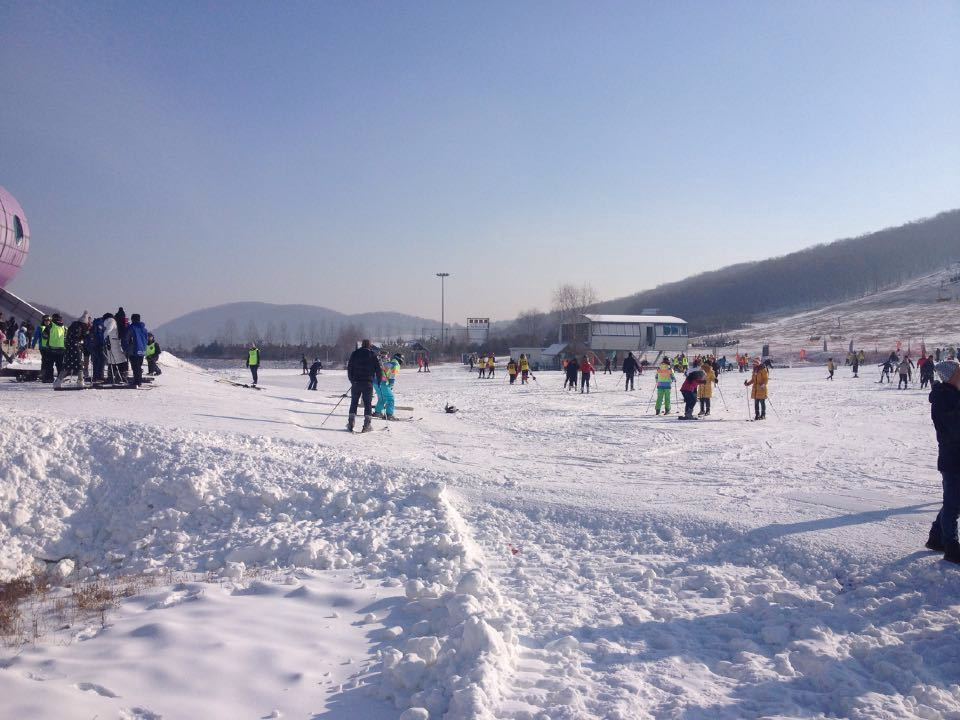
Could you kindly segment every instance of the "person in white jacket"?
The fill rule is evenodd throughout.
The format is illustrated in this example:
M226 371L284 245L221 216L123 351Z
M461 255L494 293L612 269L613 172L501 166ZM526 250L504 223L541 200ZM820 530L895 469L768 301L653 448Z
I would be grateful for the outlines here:
M104 350L108 369L107 377L112 384L122 384L126 382L127 370L127 360L122 348L116 321L111 313L106 313L103 317Z

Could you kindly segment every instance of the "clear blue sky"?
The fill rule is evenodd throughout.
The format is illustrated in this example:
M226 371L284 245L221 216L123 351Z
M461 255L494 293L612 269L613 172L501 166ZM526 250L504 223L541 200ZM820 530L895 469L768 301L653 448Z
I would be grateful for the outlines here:
M439 271L448 271L447 318L460 321L470 314L506 319L529 307L548 308L552 288L562 281L591 282L605 300L732 262L757 259L927 216L960 204L960 2L472 2L29 2L0 4L2 95L0 103L0 182L20 200L32 225L33 252L12 290L75 312L127 308L154 325L192 309L237 300L316 303L347 312L394 310L439 317Z

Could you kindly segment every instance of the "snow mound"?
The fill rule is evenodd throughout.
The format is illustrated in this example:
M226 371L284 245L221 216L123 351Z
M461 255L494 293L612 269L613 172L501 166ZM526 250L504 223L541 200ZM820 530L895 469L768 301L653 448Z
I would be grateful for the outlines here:
M484 569L481 551L468 539L468 529L448 499L441 477L356 459L337 451L302 443L244 436L172 430L127 423L72 421L17 416L5 426L0 437L7 451L0 459L0 475L8 480L0 488L0 577L14 576L42 558L82 577L113 571L159 573L174 570L211 572L240 583L250 567L333 569L353 568L389 586L404 586L407 603L391 610L377 650L382 663L378 694L401 708L452 719L493 717L501 674L510 666L512 655L503 602ZM256 582L245 591L258 592Z

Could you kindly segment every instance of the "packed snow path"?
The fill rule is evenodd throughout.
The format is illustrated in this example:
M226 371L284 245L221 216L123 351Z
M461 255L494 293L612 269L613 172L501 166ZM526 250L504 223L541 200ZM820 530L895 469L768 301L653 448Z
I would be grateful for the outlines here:
M435 367L429 375L404 370L397 384L397 401L416 422L375 425L390 430L351 436L344 432L345 404L321 427L347 385L342 372L323 373L318 392L305 392L306 379L297 372L261 370L261 392L213 382L213 376L186 365L169 368L151 392L54 393L34 385L0 387L9 406L7 434L35 435L45 418L81 428L135 421L144 435L166 438L175 457L177 432L224 438L225 463L235 451L254 456L267 437L270 449L255 479L280 488L268 535L282 542L244 542L249 563L323 567L297 553L304 526L293 492L298 462L347 484L357 481L368 491L385 482L404 497L419 476L451 487L454 514L441 534L463 535L457 568L483 567L483 579L467 582L493 636L469 645L478 657L472 701L414 697L418 687L455 691L440 680L389 696L398 705L428 706L437 714L486 710L492 718L956 717L960 710L960 650L952 637L960 615L960 571L921 549L940 496L926 392L876 384L869 371L855 381L843 367L831 384L820 367L773 371L767 421L751 424L740 373L723 374L710 419L690 424L651 415L651 376L644 374L633 393L623 393L619 375L601 376L592 394L564 393L559 373L538 373L538 382L510 387L503 376L484 381L458 367ZM22 497L8 491L0 510L10 533L6 563L63 540L57 523L38 518L38 502L24 489L39 472L17 478ZM186 522L177 561L185 569L214 569L225 562L231 532L249 541L255 529L227 526L211 539L209 526ZM457 570L452 566L425 579L439 592L457 593ZM405 580L419 575L393 555L376 570ZM429 591L412 589L412 600L431 606ZM359 573L365 548L353 548ZM448 401L460 409L454 416L442 411ZM303 447L321 450L307 461ZM368 472L348 473L351 462Z

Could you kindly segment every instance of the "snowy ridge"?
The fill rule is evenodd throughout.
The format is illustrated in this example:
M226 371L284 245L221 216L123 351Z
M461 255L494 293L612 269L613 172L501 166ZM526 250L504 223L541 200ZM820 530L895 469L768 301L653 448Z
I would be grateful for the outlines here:
M241 582L247 565L278 568L357 569L389 586L405 585L407 604L392 609L378 649L383 662L378 693L401 709L415 707L449 719L494 717L501 675L511 664L512 647L504 617L505 605L483 569L482 555L468 537L468 528L447 499L439 474L390 468L301 442L150 427L133 423L42 419L14 413L0 431L0 441L7 451L0 461L0 474L10 480L0 487L0 571L7 578L29 567L35 558L75 560L81 578L108 571L207 571Z

